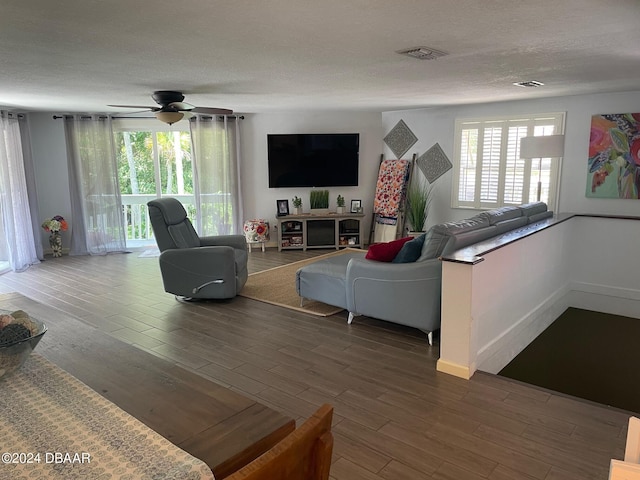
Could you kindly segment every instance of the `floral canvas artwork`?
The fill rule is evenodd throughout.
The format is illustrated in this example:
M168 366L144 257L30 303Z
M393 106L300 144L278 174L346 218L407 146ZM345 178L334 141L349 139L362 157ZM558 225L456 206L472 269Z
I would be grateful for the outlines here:
M640 113L627 113L625 114L604 114L592 116L590 136L588 165L589 169L586 192L586 197L632 199L640 199Z

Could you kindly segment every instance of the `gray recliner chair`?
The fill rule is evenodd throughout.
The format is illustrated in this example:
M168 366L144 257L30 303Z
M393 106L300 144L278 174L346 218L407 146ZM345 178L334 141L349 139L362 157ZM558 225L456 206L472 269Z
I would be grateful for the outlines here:
M230 235L199 237L192 225L183 206L177 199L166 197L147 202L152 228L161 254L159 260L165 291L186 299L226 299L236 296L247 281L247 250L245 237L241 235Z

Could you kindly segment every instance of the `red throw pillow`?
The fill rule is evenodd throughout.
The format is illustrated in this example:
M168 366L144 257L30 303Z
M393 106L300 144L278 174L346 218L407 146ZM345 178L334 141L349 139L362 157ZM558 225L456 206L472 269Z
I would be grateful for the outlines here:
M405 243L413 239L413 237L407 237L384 243L373 244L369 246L365 258L368 259L383 262L391 262L402 248Z

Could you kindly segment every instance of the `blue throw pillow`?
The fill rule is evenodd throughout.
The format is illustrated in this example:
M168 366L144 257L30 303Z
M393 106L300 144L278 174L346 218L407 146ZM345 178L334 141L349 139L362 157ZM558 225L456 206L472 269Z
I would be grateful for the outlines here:
M395 257L391 263L411 263L416 261L420 257L425 239L427 233L424 233L409 241L403 245L401 249Z

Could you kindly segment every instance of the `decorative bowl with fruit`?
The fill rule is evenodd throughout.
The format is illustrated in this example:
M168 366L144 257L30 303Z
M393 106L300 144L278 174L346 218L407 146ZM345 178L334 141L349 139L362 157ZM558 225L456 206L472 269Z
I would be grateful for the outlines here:
M31 317L25 311L19 310L12 312L0 311L0 379L14 372L22 366L41 339L47 329L45 325L40 321Z

